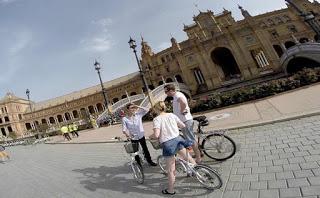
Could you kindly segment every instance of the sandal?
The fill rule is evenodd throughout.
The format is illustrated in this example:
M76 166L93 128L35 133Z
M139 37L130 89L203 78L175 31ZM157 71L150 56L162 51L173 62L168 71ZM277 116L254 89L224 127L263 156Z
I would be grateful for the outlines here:
M162 189L162 194L171 195L175 195L177 193L175 192L171 193L167 191L169 190L165 189L163 191Z

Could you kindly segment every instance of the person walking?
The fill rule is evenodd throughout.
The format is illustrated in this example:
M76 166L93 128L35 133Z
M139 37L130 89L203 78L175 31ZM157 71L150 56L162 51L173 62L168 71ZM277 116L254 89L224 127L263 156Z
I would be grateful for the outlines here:
M129 103L126 107L127 111L127 116L123 117L122 122L122 130L125 136L133 142L135 143L139 143L142 147L145 158L149 164L149 165L153 166L157 166L157 164L152 161L146 142L144 134L144 129L142 123L142 117L147 114L148 110L148 109L138 106L133 103ZM138 154L135 158L139 165L141 165L141 162L139 157Z
M74 123L70 126L72 126L73 132L77 137L79 137L78 130L78 125L75 123Z
M166 159L166 167L168 175L168 188L161 191L164 194L171 195L175 194L174 188L175 178L175 157L174 157L177 153L184 159L195 165L197 165L193 158L189 155L187 155L188 150L184 149L194 144L189 140L183 139L179 134L179 128L184 128L185 124L173 113L166 113L166 106L164 102L160 101L155 104L154 109L158 116L154 118L153 123L153 129L154 133L150 137L150 139L158 139L161 144L163 151L163 155Z
M184 123L186 127L182 129L181 130L183 134L186 139L193 142L193 143L192 147L196 157L196 162L199 163L201 162L201 155L195 135L193 131L193 124L194 126L193 118L191 114L187 99L184 94L178 91L176 91L175 86L172 84L168 84L164 86L164 90L167 96L173 97L173 104L172 102L173 108L173 113Z
M61 130L63 136L69 141L71 140L71 138L68 132L69 132L69 130L67 126L62 126L60 130Z

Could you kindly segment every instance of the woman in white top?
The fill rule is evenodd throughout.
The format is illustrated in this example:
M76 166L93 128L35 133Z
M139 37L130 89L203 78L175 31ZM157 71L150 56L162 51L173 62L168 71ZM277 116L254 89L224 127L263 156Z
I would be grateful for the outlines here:
M192 157L186 153L189 152L184 148L191 146L193 142L187 141L180 136L178 127L183 128L185 127L184 123L175 115L171 113L166 113L166 107L165 102L161 101L156 103L154 107L154 111L159 115L153 120L153 129L154 133L149 137L152 139L159 139L163 150L163 154L166 158L166 164L168 175L168 180L169 184L167 189L162 190L162 193L171 195L175 194L174 188L175 176L175 160L174 155L178 153L181 156L186 160L189 160L192 164L196 164Z

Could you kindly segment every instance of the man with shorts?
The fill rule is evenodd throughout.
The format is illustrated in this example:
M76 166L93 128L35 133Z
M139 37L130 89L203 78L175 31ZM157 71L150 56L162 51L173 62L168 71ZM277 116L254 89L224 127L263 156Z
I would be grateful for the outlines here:
M173 113L178 116L179 119L184 123L186 127L182 129L181 129L183 133L186 140L191 141L194 143L192 146L194 152L196 157L196 162L199 163L201 162L201 155L193 130L193 118L191 114L187 99L183 93L176 91L175 86L172 84L168 84L164 86L164 90L167 95L168 96L173 97Z

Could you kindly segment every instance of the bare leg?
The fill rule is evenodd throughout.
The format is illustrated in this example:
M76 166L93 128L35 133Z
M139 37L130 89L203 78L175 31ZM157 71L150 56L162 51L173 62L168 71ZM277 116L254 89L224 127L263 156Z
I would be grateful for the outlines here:
M174 191L175 175L175 159L172 155L172 157L167 157L166 160L166 164L168 175L168 190L166 190L170 193L173 193Z
M190 152L186 149L184 148L180 150L179 149L178 153L183 159L195 165L196 163L195 161L188 152Z
M199 163L202 161L201 157L201 153L199 149L198 144L196 141L192 146L192 148L195 154L196 158L196 162Z

